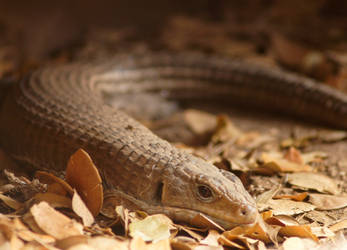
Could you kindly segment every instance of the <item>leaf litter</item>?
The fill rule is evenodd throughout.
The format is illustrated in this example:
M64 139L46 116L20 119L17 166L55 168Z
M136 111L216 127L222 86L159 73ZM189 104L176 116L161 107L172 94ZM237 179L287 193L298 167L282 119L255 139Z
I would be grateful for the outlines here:
M217 249L228 247L239 249L266 249L270 244L288 249L294 244L305 246L315 246L319 243L339 236L338 232L347 228L346 219L342 217L338 222L327 217L320 219L318 211L328 211L342 209L347 207L346 195L335 180L317 171L315 164L323 164L329 155L319 151L303 152L292 145L283 148L283 142L272 135L263 135L255 131L244 132L233 124L226 115L214 116L200 111L190 110L185 115L190 124L190 129L199 136L209 134L210 140L205 147L180 145L180 147L208 160L217 166L229 171L235 171L247 185L256 174L265 174L268 178L279 177L279 183L266 191L253 191L257 196L258 209L262 212L257 223L250 227L237 227L227 231L203 215L194 219L201 225L200 229L176 224L164 215L148 215L140 211L130 211L118 204L117 198L102 190L102 180L95 165L89 155L81 149L72 155L67 165L65 180L46 172L38 171L34 180L18 177L8 171L7 180L11 186L1 189L0 198L4 205L12 209L12 213L0 216L0 226L2 230L1 246L11 246L19 249L24 246L39 247L46 249L93 249L107 248L130 249ZM26 190L27 196L25 200L17 200L13 190ZM206 127L199 125L191 125L195 122L207 123ZM304 217L306 222L301 222ZM15 216L22 214L19 218Z

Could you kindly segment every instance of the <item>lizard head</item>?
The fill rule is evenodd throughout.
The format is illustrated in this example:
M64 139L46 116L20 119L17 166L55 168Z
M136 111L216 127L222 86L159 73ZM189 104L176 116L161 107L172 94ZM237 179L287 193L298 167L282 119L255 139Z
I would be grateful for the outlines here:
M176 168L175 174L171 175L175 177L169 181L164 181L161 199L162 205L166 208L172 208L165 211L170 211L169 216L179 221L189 222L193 225L192 219L199 214L203 214L217 223L227 230L238 225L252 225L258 219L258 213L254 199L249 194L245 189L238 177L227 171L221 170L197 157L193 157L188 161L183 164L189 164L189 166L181 167L178 172Z

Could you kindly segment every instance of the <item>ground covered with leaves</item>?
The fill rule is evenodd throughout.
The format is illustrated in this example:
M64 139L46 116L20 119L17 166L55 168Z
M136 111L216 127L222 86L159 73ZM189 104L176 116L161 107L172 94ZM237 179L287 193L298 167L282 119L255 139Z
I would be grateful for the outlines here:
M198 218L203 228L193 228L188 225L177 224L164 215L148 215L141 211L129 211L124 207L114 205L118 202L105 190L97 168L88 154L81 149L71 156L64 176L56 176L51 173L40 171L34 173L26 171L1 150L0 167L3 172L0 189L0 245L5 249L221 249L287 249L343 249L347 246L345 235L347 228L347 141L347 132L324 128L287 117L250 110L242 110L224 105L207 106L202 103L195 103L192 107L157 121L142 119L143 123L160 136L167 139L179 147L212 163L217 167L237 174L247 189L256 199L261 218L254 226L246 228L238 227L228 231L204 217ZM336 9L333 1L309 1L303 8L296 8L300 1L273 2L270 7L258 2L245 8L236 7L230 10L215 6L212 17L206 18L203 12L197 15L174 15L167 19L155 37L141 37L134 28L91 29L76 43L60 41L60 47L42 46L29 42L24 46L20 36L14 35L11 25L5 21L0 31L4 38L0 42L0 75L3 82L15 82L32 70L47 64L62 64L70 61L102 58L125 51L142 52L161 49L173 51L196 50L226 55L269 67L282 67L314 78L323 84L327 84L343 91L347 89L347 50L343 18ZM37 36L48 37L52 34L43 28ZM223 13L222 21L216 17L216 13ZM325 37L321 36L322 30L326 31Z

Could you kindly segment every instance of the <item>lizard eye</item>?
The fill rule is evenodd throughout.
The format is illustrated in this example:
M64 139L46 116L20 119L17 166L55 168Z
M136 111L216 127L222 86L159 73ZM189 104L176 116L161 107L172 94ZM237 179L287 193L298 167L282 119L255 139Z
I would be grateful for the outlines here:
M197 186L197 194L199 198L203 201L209 202L213 200L214 198L214 194L211 188L206 185L203 185L201 184Z

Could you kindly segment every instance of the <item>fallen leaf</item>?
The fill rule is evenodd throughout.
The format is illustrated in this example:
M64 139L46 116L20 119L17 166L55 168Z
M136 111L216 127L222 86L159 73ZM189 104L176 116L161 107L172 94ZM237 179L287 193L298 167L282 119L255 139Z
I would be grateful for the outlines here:
M23 204L11 198L0 193L0 200L4 202L6 205L15 210L16 210L20 209L23 205Z
M82 225L74 221L69 218L51 207L46 202L42 202L31 207L30 211L35 221L40 228L46 233L58 239L63 239L67 237L77 235L81 235L83 227Z
M317 245L318 244L314 241L310 239L304 239L297 237L290 237L284 241L281 249L286 250L301 250L312 249L316 249Z
M218 245L222 250L221 246L219 246L218 239L219 239L220 235L216 230L209 230L209 231L208 235L204 239L200 241L200 244L207 245L205 246L218 247Z
M288 181L290 184L305 190L310 189L316 190L323 193L328 193L335 194L335 195L339 193L338 187L334 180L324 175L317 173L293 173L287 175Z
M91 213L95 216L98 214L102 206L103 198L103 192L102 181L97 169L89 155L83 149L79 149L70 157L66 171L66 181L73 187L74 187L81 196Z
M288 200L269 200L267 204L270 209L272 209L274 215L290 215L299 214L305 212L310 211L315 209L315 206L305 202L300 202Z
M88 239L88 241L87 246L91 247L94 249L110 249L125 250L134 249L129 247L129 240L121 240L104 237L98 236L99 237L95 237Z
M58 207L63 208L61 207L67 208L71 208L71 199L65 196L60 195L53 193L48 192L46 193L38 193L32 198L38 203L43 201L46 202L51 206L54 208Z
M294 237L296 236L302 238L309 238L315 241L316 242L318 242L318 238L312 233L311 228L307 225L294 225L292 226L286 226L281 228L279 232L281 235L289 237Z
M48 184L47 192L54 193L61 195L65 195L67 192L72 198L73 192L73 188L65 181L60 178L59 178L52 174L44 171L36 171L35 176L41 183Z
M130 245L130 249L135 250L158 250L156 249L165 250L171 250L170 243L169 239L165 239L161 240L151 243L146 243L142 238L138 236L131 240Z
M330 230L334 232L336 232L340 230L345 229L347 228L347 219L345 219L341 221L330 226L329 227Z
M215 222L203 214L199 213L191 220L191 224L197 226L198 228L213 229L221 231L224 231L224 229L219 225Z
M130 236L134 237L139 237L143 239L145 241L150 241L157 242L161 240L168 239L170 236L170 230L174 228L173 225L172 221L167 217L163 215L159 214L155 215L154 215L146 217L145 219L132 222L129 226L129 232Z
M80 217L82 218L83 224L85 226L91 226L94 222L94 218L90 211L88 209L85 204L76 191L75 190L72 200L72 208L75 213Z
M293 147L290 147L286 154L284 155L284 159L285 159L291 162L296 163L301 165L302 163L303 165L303 160L301 154L298 150Z
M321 210L328 210L339 209L347 206L347 196L326 195L324 194L310 194L309 197L310 197L309 201L314 205L316 206L316 209Z
M217 125L217 121L216 116L199 110L191 109L189 109L184 111L184 118L186 121L188 125L195 134L201 135L213 132L215 129Z
M262 167L268 168L274 171L275 172L308 172L312 171L312 167L308 165L295 163L287 160L283 158L277 154L273 154L263 153L261 156L261 158L264 163Z
M278 195L274 196L274 199L290 199L296 201L303 201L308 195L308 193L306 192L302 192L304 193L299 193L291 195Z

